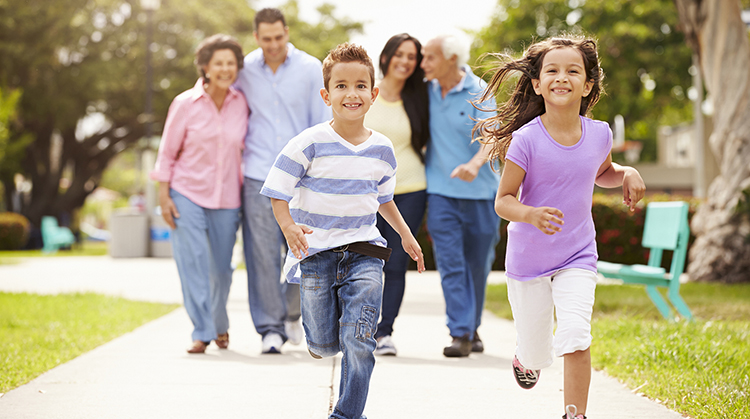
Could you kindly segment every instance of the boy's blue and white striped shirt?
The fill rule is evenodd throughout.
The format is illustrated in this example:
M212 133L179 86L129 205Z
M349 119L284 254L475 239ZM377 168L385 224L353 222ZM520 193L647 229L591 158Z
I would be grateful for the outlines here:
M392 201L395 185L396 161L392 145L389 139L375 130L365 142L355 146L344 139L326 122L307 129L291 140L279 154L261 190L262 195L287 201L294 221L311 229L313 233L305 236L308 242L310 255L347 244L362 241L387 246L376 226L376 215L380 205ZM300 282L296 277L298 259L288 252L284 270L285 278L291 282Z

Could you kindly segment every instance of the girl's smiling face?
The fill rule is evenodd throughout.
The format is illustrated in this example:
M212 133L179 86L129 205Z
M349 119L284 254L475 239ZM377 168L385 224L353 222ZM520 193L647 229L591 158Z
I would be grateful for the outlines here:
M546 107L560 107L575 106L578 110L582 99L591 92L594 82L587 79L582 53L573 47L555 48L546 53L544 57L538 79L531 80L536 94L541 95L544 99Z

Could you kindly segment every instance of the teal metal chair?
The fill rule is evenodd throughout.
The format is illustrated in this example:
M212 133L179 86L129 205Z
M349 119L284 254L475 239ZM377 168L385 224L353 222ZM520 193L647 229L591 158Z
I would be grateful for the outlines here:
M598 270L604 277L622 280L625 283L645 284L647 293L661 314L668 319L672 319L672 312L670 307L659 292L656 287L667 287L667 297L675 308L684 318L691 320L693 316L689 308L682 298L679 293L680 277L684 271L690 230L688 222L688 204L684 202L654 202L647 205L642 246L650 249L648 265L625 265L600 261L597 265ZM661 266L663 250L673 250L671 266L668 272Z
M41 222L41 230L43 242L43 253L54 253L62 247L69 246L75 243L75 238L70 229L66 227L59 226L56 218L51 216L43 216Z

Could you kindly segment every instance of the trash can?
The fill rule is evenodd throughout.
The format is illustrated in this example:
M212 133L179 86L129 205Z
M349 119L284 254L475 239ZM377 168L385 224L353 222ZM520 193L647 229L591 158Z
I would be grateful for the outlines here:
M172 257L172 250L170 238L171 234L171 229L160 215L156 215L152 217L150 231L150 257L159 257L168 258Z
M112 215L110 221L110 227L111 237L109 249L110 256L114 258L124 258L147 257L149 250L149 224L148 215L144 212L139 212L129 208L115 210Z

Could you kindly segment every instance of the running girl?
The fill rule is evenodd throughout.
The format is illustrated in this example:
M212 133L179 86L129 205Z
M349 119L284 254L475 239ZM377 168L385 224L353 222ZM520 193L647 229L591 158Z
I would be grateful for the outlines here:
M522 388L529 389L536 384L541 370L553 364L552 352L564 358L564 419L585 419L591 373L590 346L592 340L590 324L594 300L597 254L594 225L591 210L594 185L607 188L623 186L623 202L632 210L645 193L645 184L636 169L615 164L611 159L612 133L607 123L586 117L603 92L601 71L595 40L574 36L564 36L535 43L517 60L497 54L502 60L479 103L497 94L510 75L520 73L515 88L507 101L499 106L497 115L480 121L474 130L480 140L492 146L491 158L503 161L504 166L494 208L500 217L509 220L506 265L509 298L517 332L517 346L512 364L516 380ZM554 313L557 317L557 329L553 335Z

